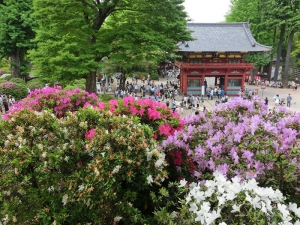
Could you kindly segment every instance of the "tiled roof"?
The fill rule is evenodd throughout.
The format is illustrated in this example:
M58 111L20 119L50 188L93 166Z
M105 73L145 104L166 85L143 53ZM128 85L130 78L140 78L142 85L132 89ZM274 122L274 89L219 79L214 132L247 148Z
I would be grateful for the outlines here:
M242 22L240 23L188 23L188 29L192 30L192 36L195 40L184 43L178 43L179 52L262 52L271 51L272 47L263 45L256 42L250 30L248 22Z

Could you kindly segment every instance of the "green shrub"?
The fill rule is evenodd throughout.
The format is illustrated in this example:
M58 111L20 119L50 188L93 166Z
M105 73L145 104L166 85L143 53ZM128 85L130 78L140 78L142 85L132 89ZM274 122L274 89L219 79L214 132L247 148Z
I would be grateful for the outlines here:
M0 83L0 93L6 94L8 97L8 95L12 95L15 99L15 100L19 100L25 98L27 96L28 92L28 90L26 86L22 84L18 83L8 82L4 82L6 83Z
M68 115L62 119L56 118L52 112L43 111L37 112L26 110L20 111L14 114L8 119L0 121L0 153L0 212L0 218L7 218L6 222L10 225L15 218L18 224L120 224L116 221L121 220L122 224L153 224L146 221L152 217L150 191L154 191L166 177L164 154L152 138L153 132L149 126L141 124L137 117L117 116L108 111L101 111L87 108Z
M159 75L156 73L154 73L150 75L150 79L153 80L159 80Z
M81 90L85 90L86 82L86 80L84 79L79 79L69 82L65 82L67 81L62 82L61 86L65 87L62 89L67 90L73 90L77 88L80 88Z
M100 100L106 103L115 98L113 95L105 94L103 94L100 96Z
M22 84L25 84L25 81L23 79L19 78L12 78L11 77L10 82Z
M7 81L11 81L9 80L12 79L11 75L9 75L2 78L2 79Z
M44 87L44 85L45 87L44 82L37 78L38 79L35 79L31 80L26 83L27 87L32 91L36 90L34 89L39 89Z
M86 84L86 79L77 79L79 80L74 80L73 82L73 86L74 86L83 90L85 90Z
M73 90L77 88L78 87L76 87L72 85L68 85L62 89L67 90Z

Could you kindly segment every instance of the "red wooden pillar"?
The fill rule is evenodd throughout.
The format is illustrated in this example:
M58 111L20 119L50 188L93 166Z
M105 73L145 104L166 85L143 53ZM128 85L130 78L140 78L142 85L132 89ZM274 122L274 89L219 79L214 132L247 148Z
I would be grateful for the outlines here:
M187 93L187 85L188 81L187 83L188 79L188 69L185 69L184 83L184 92L182 93Z
M186 93L187 89L187 69L185 68L181 70L182 74L181 75L181 89L182 93Z
M224 91L226 94L227 96L228 82L228 70L225 74L224 87Z
M180 89L183 93L183 85L184 71L181 67L180 69Z
M245 90L244 91L245 82L246 70L245 72L244 70L242 77L241 87L244 92Z

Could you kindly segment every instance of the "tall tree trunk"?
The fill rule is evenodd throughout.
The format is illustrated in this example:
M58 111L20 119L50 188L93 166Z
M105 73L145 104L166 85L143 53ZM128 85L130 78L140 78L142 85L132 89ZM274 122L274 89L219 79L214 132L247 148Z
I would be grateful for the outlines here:
M120 78L120 85L119 86L121 90L125 90L125 88L126 76L125 71L122 71Z
M269 64L268 75L268 79L270 82L271 78L273 65L273 59L274 55L272 50L271 53L271 57L270 55L271 61ZM277 29L275 25L274 29L273 38L273 46L275 46L276 37Z
M282 51L282 46L284 41L285 29L285 24L283 24L282 26L281 24L280 31L280 39L278 44L278 48L276 61L276 65L274 75L274 80L277 81L278 79L279 72L280 62Z
M18 47L15 52L10 55L11 61L11 77L16 78L20 78L21 76L21 65L20 50Z
M90 93L97 93L96 90L96 71L91 71L89 75L86 78L86 91Z
M283 84L284 88L287 88L288 84L289 73L290 57L293 41L294 36L295 32L296 31L291 31L288 42L286 57L285 62L284 80L284 82Z

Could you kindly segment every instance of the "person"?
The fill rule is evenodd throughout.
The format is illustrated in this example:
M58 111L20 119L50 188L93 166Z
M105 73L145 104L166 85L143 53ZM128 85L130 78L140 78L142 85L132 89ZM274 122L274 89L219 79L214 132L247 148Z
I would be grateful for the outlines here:
M181 114L183 114L184 108L184 103L182 101L180 104L181 110Z
M184 96L184 103L183 101L185 108L186 106L186 110L188 107L187 102L188 104L188 98L186 94Z
M205 96L201 95L201 106L203 106L204 102L204 97Z
M213 100L214 92L213 88L212 90L211 88L210 95L210 99Z
M275 106L278 106L280 101L280 98L278 93L274 98L275 98Z
M289 94L287 98L287 107L290 107L292 99L291 95Z
M198 96L196 98L196 107L199 108L200 102L200 100Z
M268 98L266 96L265 101L265 105L268 105Z
M225 92L222 88L221 90L221 96L222 98L225 94Z
M8 100L6 96L7 95L3 95L2 100L5 112L6 113L9 109Z
M175 100L174 98L172 107L173 113L174 113L176 109L177 106L176 99Z
M8 101L9 106L13 105L15 102L14 96L13 98L10 94L9 96Z
M191 106L191 115L194 115L195 109L195 105L193 103Z
M252 90L249 90L248 93L248 99L251 99L252 97Z
M228 102L229 99L228 96L225 96L224 101L225 103Z
M217 93L218 99L222 98L221 97L221 88L218 88Z
M196 110L195 113L195 115L199 115L199 110Z

